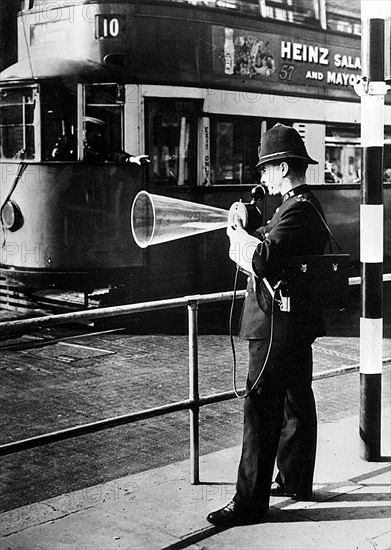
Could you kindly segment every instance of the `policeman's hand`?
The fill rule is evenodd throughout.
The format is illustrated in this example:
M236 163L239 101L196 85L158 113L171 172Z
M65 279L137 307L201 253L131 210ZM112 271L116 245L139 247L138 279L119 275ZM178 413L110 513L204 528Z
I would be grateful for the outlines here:
M231 243L239 242L240 243L245 243L252 239L252 237L241 227L233 228L235 227L228 227L227 230L227 234L230 239Z
M129 156L129 158L127 160L128 163L134 163L139 165L143 164L150 163L150 160L148 155L139 155L137 156Z
M242 268L246 273L253 273L252 262L253 256L261 240L249 234L241 227L234 228L229 226L227 229L227 234L230 240L229 258Z

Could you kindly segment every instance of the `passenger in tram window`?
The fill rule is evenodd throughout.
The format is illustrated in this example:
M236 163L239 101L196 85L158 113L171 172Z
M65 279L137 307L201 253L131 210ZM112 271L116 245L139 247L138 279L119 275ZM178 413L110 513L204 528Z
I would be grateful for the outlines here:
M384 172L384 182L391 182L391 168L387 168Z
M122 150L113 150L111 146L106 141L103 134L105 123L104 121L95 117L85 117L86 125L86 134L84 142L84 160L87 162L100 162L129 163L133 163L139 165L150 162L148 155L142 155L134 156Z
M66 161L75 158L75 147L70 144L76 140L70 139L66 135L62 135L57 141L54 148L53 148L48 157L48 160Z
M247 394L244 400L244 420L242 452L238 471L235 496L226 506L209 514L207 520L214 525L224 527L259 521L267 514L271 495L288 496L297 500L308 500L312 499L317 433L317 417L312 385L312 344L317 337L325 334L321 310L308 310L308 303L292 311L290 307L290 298L283 290L283 266L291 256L323 255L328 238L322 207L305 182L308 164L318 164L309 156L298 131L278 123L262 136L257 167L262 170L261 183L267 188L270 195L282 195L282 202L268 222L249 235L238 218L227 230L230 241L230 257L248 276L247 292L241 319L240 336L249 340L249 364L247 380ZM273 483L273 472L277 459L278 475Z
M325 183L342 183L343 179L343 175L339 172L338 167L335 163L330 163L332 162L327 161L325 165L325 174L324 172Z
M360 183L361 181L361 169L359 166L356 171L356 177L354 178L353 183Z
M23 160L30 159L28 160L34 159L35 155L35 150L31 147L27 147L26 149L24 148L19 149L15 154L13 158L17 160Z
M324 175L325 183L337 183L338 181L334 174L332 170L332 167L330 162L326 162L325 164L325 168Z

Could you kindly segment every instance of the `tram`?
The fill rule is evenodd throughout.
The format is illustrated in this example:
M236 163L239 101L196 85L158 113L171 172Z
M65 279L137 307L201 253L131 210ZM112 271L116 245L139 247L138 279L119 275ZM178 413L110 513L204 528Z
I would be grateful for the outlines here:
M22 0L18 17L17 62L3 70L0 77L1 276L27 288L57 288L89 291L106 285L127 287L133 301L231 289L234 267L227 257L228 244L224 229L142 250L134 243L130 227L130 211L134 197L140 190L228 209L234 201L250 199L250 191L260 178L255 171L258 144L262 133L278 122L294 126L301 133L310 154L320 165L308 168L308 182L320 200L336 239L357 266L359 259L360 148L360 101L353 88L361 73L359 1L317 0L116 0ZM390 252L391 110L389 97L386 101L384 164L386 254ZM89 128L96 128L110 151L149 156L150 164L141 165L120 161L120 155L94 156L88 142ZM268 197L261 204L266 221L277 206L274 198Z

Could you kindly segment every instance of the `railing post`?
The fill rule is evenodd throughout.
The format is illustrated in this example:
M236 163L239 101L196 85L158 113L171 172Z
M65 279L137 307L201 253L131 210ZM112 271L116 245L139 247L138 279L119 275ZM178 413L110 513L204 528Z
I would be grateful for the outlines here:
M189 341L189 398L191 405L189 410L190 416L190 468L191 484L199 484L199 395L198 372L198 301L192 301L188 303L188 319Z

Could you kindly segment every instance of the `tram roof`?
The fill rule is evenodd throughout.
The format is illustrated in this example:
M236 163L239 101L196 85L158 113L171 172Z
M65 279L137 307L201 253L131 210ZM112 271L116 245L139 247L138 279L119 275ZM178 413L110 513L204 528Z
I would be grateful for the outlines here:
M109 68L88 58L76 58L59 57L52 57L26 58L10 66L0 73L0 80L18 80L59 77L76 76L82 76L87 80L96 80L97 76L102 81L115 78L117 81L120 74L118 70Z

